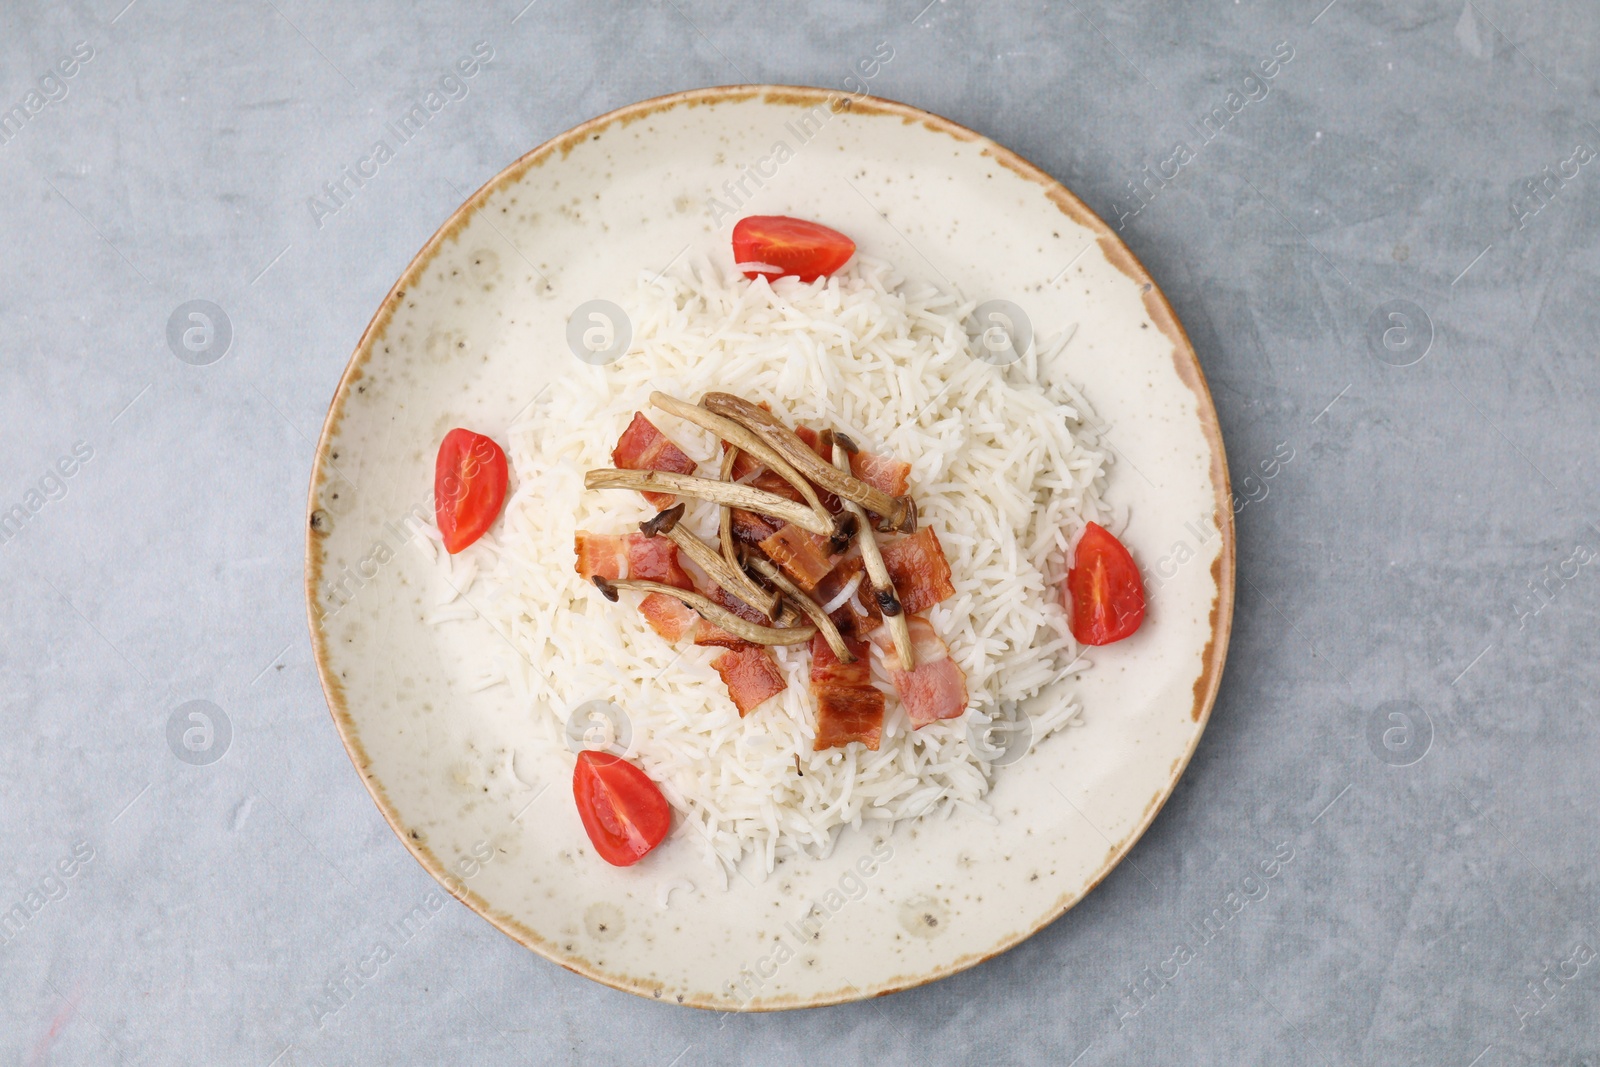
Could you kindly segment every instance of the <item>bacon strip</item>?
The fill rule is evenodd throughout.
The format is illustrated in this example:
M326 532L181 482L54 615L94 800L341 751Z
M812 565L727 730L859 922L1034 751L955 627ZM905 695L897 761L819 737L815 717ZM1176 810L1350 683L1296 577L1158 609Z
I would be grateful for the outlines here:
M968 700L965 675L950 657L947 647L924 617L912 615L907 618L916 665L912 672L901 671L887 627L879 627L870 637L882 656L882 662L915 728L943 719L957 718L965 712Z
M732 527L734 538L744 544L757 545L784 528L785 524L753 512L740 509L732 509Z
M606 535L577 531L575 536L576 572L586 580L598 576L611 580L633 578L657 581L686 589L694 588L692 580L679 564L677 546L662 538L649 538L639 534ZM698 614L674 598L658 593L648 593L640 602L639 609L652 629L669 642L675 642L702 620Z
M734 480L799 503L805 503L805 499L797 489L781 476L765 468L757 461L751 458L749 453L741 451L735 458L730 474ZM817 491L819 500L830 513L836 514L842 509L837 497L818 487Z
M769 470L764 469L746 483L752 487L792 500L798 503L805 503L805 499L799 491L781 476ZM741 452L741 457L745 454Z
M692 642L701 646L719 646L736 650L750 643L724 630L708 620L700 619L692 629ZM707 596L724 608L747 621L761 625L772 625L772 620L717 586L712 586Z
M741 648L733 648L712 660L711 665L721 676L742 718L759 705L784 690L786 683L771 650L745 643Z
M908 491L911 465L892 457L879 455L862 450L849 457L852 475L892 496L902 496ZM820 436L808 427L798 426L794 432L823 459L832 462L832 456L822 453Z
M698 626L710 626L695 611L673 597L658 593L649 593L642 598L638 607L647 622L660 636L670 643L676 643Z
M690 578L679 564L677 546L662 538L652 538L639 534L597 534L579 530L575 535L576 572L586 580L599 576L609 580L630 579L653 580L685 589L695 588Z
M830 618L844 637L864 637L866 633L877 625L878 609L868 581L864 575L853 596L847 599L830 613ZM851 553L841 558L832 570L817 585L810 593L819 605L827 606L847 587L853 578L864 571L864 563L860 555L852 549ZM865 605L866 614L856 607L857 603Z
M640 412L636 412L632 421L622 435L612 453L613 466L621 469L665 471L680 474L694 474L696 463ZM658 511L675 503L675 495L648 491L641 493Z
M824 453L821 448L820 436L815 430L803 425L796 425L795 434L810 448L817 453L819 457L831 462L831 456Z
M786 523L775 533L759 542L759 547L792 578L804 590L808 592L814 589L833 567L827 551L827 539Z
M824 454L819 434L807 426L797 425L795 429L796 436L822 459L831 463L830 455ZM832 513L837 513L842 510L843 506L838 497L818 486L819 497L825 508Z
M910 465L892 457L874 454L863 450L850 457L851 474L892 496L903 496L909 489ZM744 481L753 486L797 501L802 497L782 478L764 469L745 452L735 458L732 473L733 480ZM822 458L831 462L831 457L823 454L820 435L811 428L801 425L795 428L796 435ZM838 498L819 487L817 491L824 506L830 513L836 513L842 508ZM759 471L753 479L748 476Z
M911 535L884 543L881 550L885 565L893 582L903 609L908 615L922 612L952 596L956 591L951 579L951 570L935 531L930 527L925 527Z
M752 473L762 469L762 464L747 452L742 451L735 459L731 474L733 480L742 480ZM757 405L770 413L772 407L768 403L762 402ZM727 442L723 442L722 447L725 452L730 447Z
M707 620L701 618L691 629L692 643L698 646L717 646L729 649L740 649L751 644L736 635L729 633Z
M864 569L864 564L858 548L852 547L847 553L836 560L833 569L817 583L813 590L813 594L820 604L826 604L847 586L853 577Z
M846 644L857 658L854 663L841 663L820 634L813 638L810 689L817 701L817 727L813 750L820 751L860 741L870 750L878 750L881 737L885 698L883 693L871 685L867 642L846 638Z
M847 663L840 660L819 633L813 637L811 648L812 658L810 669L810 680L813 685L833 685L856 688L870 686L871 670L869 655L870 645L866 640L846 639L846 645L856 658L854 662Z
M862 450L851 456L850 462L852 474L861 480L880 489L892 496L903 496L909 489L909 479L911 465L892 457L873 454Z
M868 750L877 751L880 744L886 695L874 687L859 688L813 685L812 691L817 701L817 728L812 751L845 746L852 742L862 742Z
M760 462L751 457L749 453L742 451L735 457L730 474L733 480L742 481L752 474L763 469ZM724 441L722 450L726 451L729 446Z
M730 476L735 480L798 502L804 502L799 493L783 478L767 470L747 453L742 451L735 457ZM777 533L786 523L743 509L732 509L732 529L735 539L745 544L756 545ZM729 447L724 443L724 451Z

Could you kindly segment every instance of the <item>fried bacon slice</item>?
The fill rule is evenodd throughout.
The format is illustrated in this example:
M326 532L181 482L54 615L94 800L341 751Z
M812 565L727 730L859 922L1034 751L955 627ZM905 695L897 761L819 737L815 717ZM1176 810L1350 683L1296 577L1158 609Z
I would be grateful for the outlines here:
M919 728L931 722L960 717L966 709L968 697L964 673L949 655L948 648L925 618L911 614L907 618L916 665L911 672L901 671L887 627L878 627L870 637L882 656L882 663L901 700L914 727Z
M692 640L694 644L704 646L719 646L731 649L737 649L750 643L735 635L729 633L708 620L701 619L692 629ZM707 595L710 599L739 617L758 625L772 626L772 620L747 604L717 586L712 586Z
M741 481L751 474L763 469L763 465L748 453L742 451L735 459L731 474L731 477L735 480ZM761 402L757 405L764 410L771 412L771 405L765 402ZM725 452L730 446L724 441L722 447Z
M872 485L893 496L903 496L909 489L909 479L911 465L892 457L873 454L862 450L851 456L851 469L853 475L868 484Z
M811 642L812 660L810 668L810 680L813 685L832 685L856 688L870 686L871 670L869 655L870 646L867 641L858 639L847 639L845 643L856 659L848 663L841 661L819 633Z
M846 637L846 644L857 659L852 663L841 662L820 634L813 638L810 689L817 702L816 734L813 746L815 752L860 741L870 750L877 751L881 738L885 698L884 693L871 685L867 642Z
M850 456L851 475L893 496L898 497L908 492L911 465L892 457L879 455L861 450ZM798 426L794 432L824 460L831 462L831 455L823 454L819 435L808 427Z
M806 502L801 493L782 477L766 469L762 470L744 483L752 487L800 503ZM741 452L741 458L746 454ZM736 468L739 462L735 460Z
M701 618L690 630L692 637L692 643L698 646L715 646L731 649L737 649L752 644L739 637L726 631L707 620Z
M841 558L834 567L817 585L811 594L818 604L825 607L834 602L857 575L861 576L852 595L846 598L829 613L830 619L845 637L863 637L878 624L879 614L869 581L864 573L864 562L858 551L852 549L850 553Z
M677 546L662 538L652 538L639 534L597 534L580 530L575 533L576 572L587 581L598 575L609 580L638 579L655 581L685 589L694 589L692 581L679 563Z
M750 545L758 545L785 527L785 523L742 509L732 509L732 530L734 538L739 542Z
M732 648L713 659L711 665L719 674L727 687L730 695L742 718L759 705L784 690L786 683L771 650L742 642L740 647Z
M847 587L855 575L865 569L859 550L852 548L848 553L837 559L834 566L815 586L812 592L819 604L826 605Z
M852 742L862 742L868 750L878 751L881 738L885 701L885 694L874 687L857 688L822 685L812 685L812 691L817 701L817 725L813 751L845 746Z
M730 476L737 481L744 481L751 475L763 469L762 464L748 453L741 451L734 459ZM725 453L729 447L725 441L722 446Z
M908 614L923 612L953 595L956 591L951 579L951 570L935 531L930 527L924 527L914 534L883 543L881 549L885 566L892 580L903 610Z
M767 470L747 453L740 451L734 460L731 471L731 479L801 503L801 495L781 477ZM775 534L786 525L783 521L743 509L732 510L732 529L735 539L744 544L757 545Z
M640 412L636 412L632 421L622 435L612 452L613 465L618 468L632 470L654 470L682 474L694 474L697 464ZM642 494L650 504L660 510L672 505L676 498L671 494L646 491Z
M833 568L833 562L828 555L828 539L786 523L775 533L759 542L760 549L787 573L801 589L810 593Z
M664 639L674 644L699 626L711 626L693 610L675 598L662 593L648 593L640 600L639 609L649 625Z
M903 496L909 489L910 464L888 456L879 455L862 450L851 456L850 463L852 475L892 496ZM779 477L763 470L760 464L742 452L734 461L731 477L762 489L799 500L799 495ZM830 457L823 454L820 435L807 426L796 426L795 434L822 458L831 461ZM837 497L818 487L819 496L827 510L837 513L841 506Z
M608 580L635 578L657 581L686 589L693 589L692 580L679 564L677 546L663 539L646 537L641 534L608 535L577 531L575 536L576 572L586 580L599 576ZM640 601L639 609L653 630L670 642L675 642L702 620L698 614L672 597L657 593L649 593Z

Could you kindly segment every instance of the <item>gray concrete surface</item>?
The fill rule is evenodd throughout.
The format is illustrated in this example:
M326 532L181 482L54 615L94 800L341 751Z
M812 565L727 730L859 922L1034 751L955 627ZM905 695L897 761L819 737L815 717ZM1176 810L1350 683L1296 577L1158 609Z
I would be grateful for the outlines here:
M1597 333L1600 11L1593 5L1430 0L987 3L756 5L677 0L660 3L315 4L300 0L98 0L0 9L0 106L31 112L0 145L0 511L21 503L30 516L0 547L4 755L0 759L0 903L29 913L0 943L0 1057L26 1064L923 1064L1590 1064L1600 1061L1595 709ZM726 1020L613 993L536 958L454 902L336 1016L314 1026L308 1005L363 931L432 885L381 821L332 731L310 659L301 591L302 509L314 437L346 356L391 281L462 196L530 146L606 109L682 88L747 80L837 86L878 41L895 49L872 89L966 122L1040 163L1115 222L1166 289L1197 343L1219 406L1240 499L1239 599L1232 654L1212 726L1176 795L1136 851L1085 903L1023 946L957 978L869 1004ZM373 131L481 41L494 62L349 204L316 226L306 199L367 150ZM196 298L221 306L233 332L223 359L191 366L168 347L168 317ZM208 766L175 759L168 721L190 699L223 709L232 735L197 739ZM1293 853L1266 893L1234 912L1227 895L1280 845ZM1203 948L1193 932L1218 907L1231 918ZM1293 51L1269 80L1245 76L1282 47Z

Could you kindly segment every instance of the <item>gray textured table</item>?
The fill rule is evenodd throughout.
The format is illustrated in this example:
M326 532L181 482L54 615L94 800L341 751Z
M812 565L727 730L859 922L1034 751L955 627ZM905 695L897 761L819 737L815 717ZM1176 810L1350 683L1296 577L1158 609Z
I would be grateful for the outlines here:
M1487 0L1002 4L909 0L873 11L838 3L770 10L689 0L619 6L520 0L478 6L95 0L0 13L0 399L5 749L0 771L0 1053L6 1062L167 1064L584 1063L1301 1063L1576 1064L1600 1059L1595 802L1596 445L1600 144L1600 9ZM782 1015L720 1018L615 993L544 962L453 902L329 1018L309 1006L345 962L432 884L380 819L333 732L310 659L301 588L303 503L314 437L347 354L390 283L465 193L534 144L611 107L687 87L748 80L838 86L880 41L894 50L870 88L968 123L1041 164L1116 224L1171 296L1211 377L1239 495L1239 600L1230 662L1211 727L1175 796L1129 859L1079 907L1018 949L953 979L872 1003ZM493 59L355 194L330 200L321 189L367 155L376 134L481 43ZM220 305L230 334L168 335L173 314L192 299ZM193 699L215 704L210 737L176 710ZM1276 855L1277 877L1242 882Z

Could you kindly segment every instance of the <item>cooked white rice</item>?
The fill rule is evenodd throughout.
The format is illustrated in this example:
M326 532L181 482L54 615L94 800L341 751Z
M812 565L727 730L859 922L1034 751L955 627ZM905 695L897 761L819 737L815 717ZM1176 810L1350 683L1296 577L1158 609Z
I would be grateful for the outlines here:
M594 368L564 355L565 370L499 439L506 445L515 487L497 532L453 560L435 551L452 590L433 618L441 622L481 615L508 638L484 648L477 685L505 684L563 752L568 714L590 700L613 701L630 717L629 750L682 815L678 847L701 847L722 879L748 855L747 874L759 877L787 855L829 853L843 829L963 811L992 821L985 797L995 773L984 725L1019 713L1014 704L1085 667L1059 599L1066 547L1088 519L1115 526L1101 500L1106 462L1082 399L1051 366L1070 333L1002 369L975 358L963 322L974 306L934 289L906 285L887 264L859 256L845 272L816 283L748 281L702 262L661 277L642 276L629 313L635 326L632 348L612 365ZM634 609L637 593L612 605L574 572L574 532L629 533L652 512L635 492L583 490L584 471L611 465L610 451L635 411L643 412L713 474L716 445L708 434L648 406L654 389L691 400L715 389L766 402L788 422L845 430L867 449L909 460L921 524L935 528L949 557L957 593L928 614L966 676L971 702L966 716L913 731L874 655L874 680L889 696L881 749L872 753L859 744L815 754L808 646L776 650L789 688L742 720L710 662L721 649L668 645ZM1031 719L1033 744L1080 717L1075 702L1062 699ZM709 541L716 534L716 508L692 503L687 523Z

